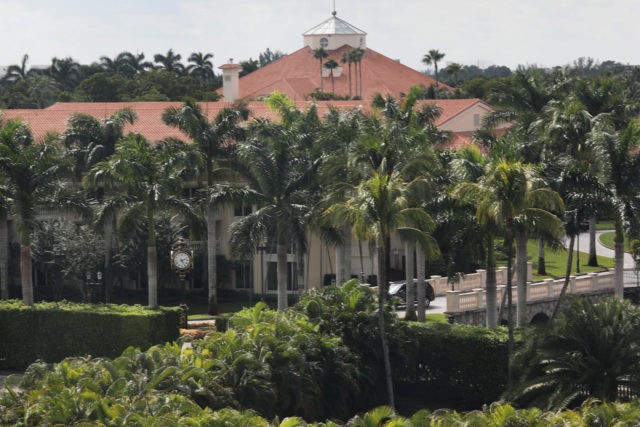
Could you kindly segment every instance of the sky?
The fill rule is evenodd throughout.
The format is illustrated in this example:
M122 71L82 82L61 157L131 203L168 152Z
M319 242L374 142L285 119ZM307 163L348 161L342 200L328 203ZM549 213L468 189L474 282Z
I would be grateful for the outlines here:
M0 0L0 65L18 64L27 53L30 65L49 65L53 57L70 57L83 64L98 62L101 56L115 57L120 52L144 53L149 61L157 53L165 54L170 48L181 55L184 63L192 52L212 53L215 68L233 58L235 62L256 57L267 48L290 53L302 48L302 33L331 16L334 0L5 0ZM591 57L598 61L611 60L627 64L640 64L640 0L335 0L336 15L366 32L368 47L420 71L428 69L421 60L430 49L438 49L447 56L439 63L441 68L452 62L484 68L491 65L505 65L513 69L519 65L534 65L545 67L570 64L579 57Z

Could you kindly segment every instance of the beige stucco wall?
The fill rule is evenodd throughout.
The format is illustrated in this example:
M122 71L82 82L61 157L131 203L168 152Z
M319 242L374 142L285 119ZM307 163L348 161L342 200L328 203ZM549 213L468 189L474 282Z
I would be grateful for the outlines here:
M456 116L439 126L440 129L456 132L473 131L480 128L482 118L492 110L482 104L475 104L475 105ZM477 115L477 119L473 118Z

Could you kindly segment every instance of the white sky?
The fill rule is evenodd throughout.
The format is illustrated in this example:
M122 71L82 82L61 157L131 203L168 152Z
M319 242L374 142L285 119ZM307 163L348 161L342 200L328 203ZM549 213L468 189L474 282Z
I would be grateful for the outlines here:
M268 48L289 53L302 47L302 33L329 17L334 0L23 0L0 0L0 65L18 64L27 52L30 65L49 65L52 57L71 57L82 63L96 62L102 56L113 57L122 51L143 52L151 62L155 53L165 53L171 48L182 55L183 63L195 51L214 53L215 68L233 58L235 62L253 57ZM544 66L565 65L580 57L591 57L599 61L612 60L627 64L640 64L640 0L336 0L337 16L367 32L367 46L420 71L427 68L420 60L429 49L437 49L446 54L441 67L450 62L479 66L533 64Z

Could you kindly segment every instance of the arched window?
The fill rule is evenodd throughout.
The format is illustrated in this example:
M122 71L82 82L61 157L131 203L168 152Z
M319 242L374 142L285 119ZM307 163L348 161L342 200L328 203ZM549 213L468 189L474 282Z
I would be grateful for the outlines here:
M328 39L325 37L324 37L320 39L320 46L325 49L328 47Z

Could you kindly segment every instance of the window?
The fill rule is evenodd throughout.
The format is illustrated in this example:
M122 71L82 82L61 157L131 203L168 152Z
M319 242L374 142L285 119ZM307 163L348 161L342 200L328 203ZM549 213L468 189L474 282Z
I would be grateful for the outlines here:
M326 49L327 48L329 43L328 44L328 39L326 37L322 37L320 40L320 45L321 47Z
M480 115L478 114L474 114L473 117L473 125L476 126L480 126Z
M250 261L243 261L236 264L235 269L235 287L238 289L252 289L252 270Z
M267 262L267 275L266 279L267 283L267 291L277 291L277 262ZM297 289L296 280L296 274L297 270L295 262L287 262L287 291L293 291Z
M251 206L248 206L243 205L239 206L234 207L234 216L237 217L247 216L251 214L252 210Z

